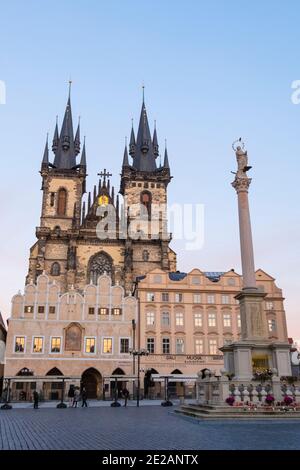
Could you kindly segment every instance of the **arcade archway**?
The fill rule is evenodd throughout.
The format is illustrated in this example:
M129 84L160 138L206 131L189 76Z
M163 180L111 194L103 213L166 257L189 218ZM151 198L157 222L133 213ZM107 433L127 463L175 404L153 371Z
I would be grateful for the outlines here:
M84 386L85 387L87 394L87 398L90 399L95 399L100 397L102 390L102 376L99 371L94 368L89 368L83 372L81 379L81 390Z

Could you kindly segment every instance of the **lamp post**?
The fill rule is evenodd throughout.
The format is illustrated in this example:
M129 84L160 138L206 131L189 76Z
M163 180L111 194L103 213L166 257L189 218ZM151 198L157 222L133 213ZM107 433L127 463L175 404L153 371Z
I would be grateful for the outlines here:
M137 356L138 371L138 375L137 394L137 407L139 407L140 395L140 357L143 356L148 356L149 354L149 352L147 350L143 349L138 350L132 349L134 350L130 350L130 354L134 356L133 357Z
M56 408L67 408L67 406L64 402L65 386L65 378L63 378L62 381L62 388L61 399L60 403L57 404Z

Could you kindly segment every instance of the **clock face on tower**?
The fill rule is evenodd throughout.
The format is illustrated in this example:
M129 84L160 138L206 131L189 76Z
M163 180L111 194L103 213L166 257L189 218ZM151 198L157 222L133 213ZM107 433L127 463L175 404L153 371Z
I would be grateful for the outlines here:
M98 199L98 205L100 206L104 206L108 205L109 201L109 199L107 195L101 195Z

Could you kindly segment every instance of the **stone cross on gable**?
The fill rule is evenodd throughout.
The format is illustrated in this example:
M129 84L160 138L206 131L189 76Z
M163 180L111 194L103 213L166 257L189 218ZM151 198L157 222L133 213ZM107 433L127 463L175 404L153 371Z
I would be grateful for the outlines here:
M98 176L103 177L103 182L105 186L106 180L106 178L108 178L113 175L105 170L107 169L104 169L104 171L101 171L98 175Z

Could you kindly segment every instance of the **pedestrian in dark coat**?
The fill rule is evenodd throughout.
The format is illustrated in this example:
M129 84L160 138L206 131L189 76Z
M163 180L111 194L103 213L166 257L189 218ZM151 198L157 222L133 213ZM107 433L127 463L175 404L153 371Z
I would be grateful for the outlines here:
M36 390L33 392L34 408L34 409L38 409L39 395L37 391Z
M83 387L81 396L82 398L82 407L85 407L83 406L87 407L87 393L85 387L84 389Z

